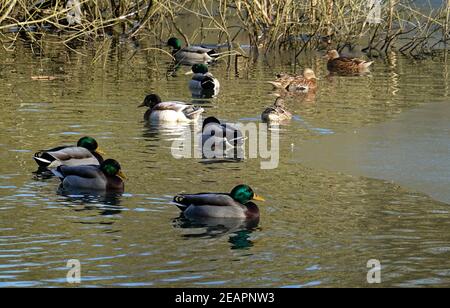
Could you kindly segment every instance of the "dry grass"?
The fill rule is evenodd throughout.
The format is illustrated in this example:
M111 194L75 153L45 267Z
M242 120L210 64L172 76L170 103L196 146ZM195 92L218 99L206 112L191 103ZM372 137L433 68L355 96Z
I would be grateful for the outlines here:
M148 39L157 44L165 42L170 35L181 36L187 43L203 41L207 37L216 36L216 42L207 42L222 44L229 48L228 52L243 53L235 43L245 36L250 44L264 51L269 51L274 49L293 48L297 56L307 49L356 47L371 54L383 54L395 48L404 53L414 56L426 54L438 46L446 46L450 39L449 30L450 0L447 0L442 8L432 9L425 12L415 7L407 0L385 0L381 12L382 22L375 24L368 22L367 17L371 8L367 6L368 0L190 0L79 0L83 12L79 24L67 25L67 15L72 10L66 7L67 0L0 0L0 37L5 48L14 48L14 40L22 34L32 41L42 40L47 35L58 34L62 43L67 45L74 40L92 40L119 35L132 39ZM186 30L185 23L186 18L199 24L198 28Z

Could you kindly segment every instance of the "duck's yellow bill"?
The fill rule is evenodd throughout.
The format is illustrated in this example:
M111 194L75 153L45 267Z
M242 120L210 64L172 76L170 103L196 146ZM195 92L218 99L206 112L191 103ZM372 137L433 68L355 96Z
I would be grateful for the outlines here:
M121 169L117 174L118 177L124 181L128 179L127 177Z
M186 71L185 75L192 75L195 73L191 70L187 72Z
M106 151L105 153L102 149L98 148L95 152L98 154L103 156L106 155Z
M258 201L265 202L266 200L262 197L255 194L253 198L254 201Z

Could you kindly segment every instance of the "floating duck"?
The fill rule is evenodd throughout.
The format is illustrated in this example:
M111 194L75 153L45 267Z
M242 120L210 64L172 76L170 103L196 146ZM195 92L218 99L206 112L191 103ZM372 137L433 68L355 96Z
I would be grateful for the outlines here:
M328 59L327 68L330 72L334 73L343 74L355 74L360 73L367 72L369 68L374 62L369 62L361 59L355 58L341 57L337 50L331 50L326 53L328 54L324 57Z
M273 85L275 89L284 90L289 92L293 92L306 93L311 90L315 90L317 87L317 78L313 70L309 68L306 68L303 73L303 75L291 75L283 73L278 75L275 81L268 82Z
M218 80L210 73L206 64L193 64L192 69L193 76L189 84L190 91L197 92L200 90L205 90L214 91L216 94L220 88L220 84Z
M230 218L251 219L258 218L260 215L258 206L250 201L265 201L263 198L255 194L252 188L247 185L238 185L229 194L225 193L213 193L187 194L181 194L174 197L174 202L186 217L201 217L224 218Z
M245 139L241 131L235 126L231 124L227 123L221 123L217 118L213 117L208 117L203 121L202 134L202 142L203 146L207 141L212 145L217 144L223 145L224 149L238 147L243 145Z
M172 54L175 59L178 63L190 65L197 64L206 64L211 63L216 55L215 50L198 46L194 46L182 47L182 43L180 39L172 37L168 40L167 45L172 47Z
M284 99L280 98L277 98L273 106L268 107L261 115L262 121L268 123L272 124L276 124L284 122L289 120L292 118L292 114L287 110L284 103Z
M190 122L198 120L200 116L204 111L203 108L185 104L185 103L176 101L162 102L160 97L155 94L147 95L143 103L139 107L147 107L149 108L144 115L144 119L148 121L161 122L169 122L173 123L182 122Z
M123 192L124 190L124 181L126 178L125 174L122 172L120 164L116 160L108 159L103 162L100 166L91 165L77 166L60 166L56 169L52 169L53 174L54 174L62 180L62 188L66 190L92 191Z
M55 168L62 165L67 166L94 165L100 165L103 161L102 155L105 154L99 149L97 141L94 138L86 136L79 139L77 146L62 146L47 150L36 152L33 158L39 166L41 168L49 168L47 169Z

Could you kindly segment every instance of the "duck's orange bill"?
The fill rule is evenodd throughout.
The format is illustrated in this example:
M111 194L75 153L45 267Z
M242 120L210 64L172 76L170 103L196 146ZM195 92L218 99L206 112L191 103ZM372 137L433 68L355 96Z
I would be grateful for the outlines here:
M95 152L98 154L103 156L107 154L102 150L103 149L97 148Z
M263 202L266 200L264 198L255 194L253 198L254 201L259 201Z
M124 180L124 181L128 179L126 175L125 175L123 171L120 170L117 174L117 175L120 179Z

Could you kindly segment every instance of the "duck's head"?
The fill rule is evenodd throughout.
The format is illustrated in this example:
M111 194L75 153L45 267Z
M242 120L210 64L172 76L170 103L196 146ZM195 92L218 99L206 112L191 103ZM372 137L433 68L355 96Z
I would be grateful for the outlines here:
M231 191L230 196L236 201L240 203L245 205L251 201L266 201L261 197L255 194L251 187L247 185L238 185Z
M128 179L121 169L120 165L116 160L112 159L107 159L101 164L100 168L105 175L112 177L116 176L123 180L124 180Z
M138 106L138 108L143 107L147 107L151 109L155 108L154 107L162 102L161 97L156 94L150 94L146 96L143 103L142 104Z
M283 108L287 107L285 105L285 101L282 97L278 97L275 102L274 105L275 107L279 107Z
M100 155L105 155L105 154L99 147L97 142L94 138L88 136L80 138L77 144L78 147L82 147L88 149L90 152L99 154Z
M208 66L205 64L194 64L192 67L192 72L195 74L204 74L208 73Z
M213 117L210 117L206 118L203 122L202 130L204 130L207 125L212 124L216 124L221 125L221 123L217 118Z
M325 56L325 58L329 60L333 60L339 58L340 56L338 51L336 50L329 50Z
M305 78L309 80L313 79L317 79L317 78L314 71L311 69L310 68L306 68L303 73L304 78Z
M175 50L180 50L182 47L182 43L180 39L173 37L168 40L167 45L171 47Z

